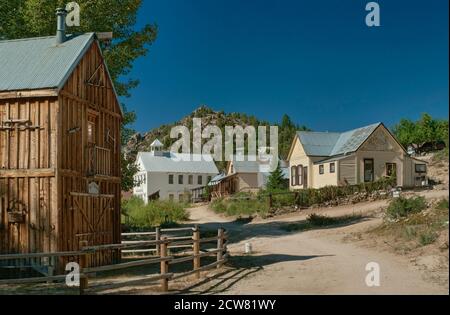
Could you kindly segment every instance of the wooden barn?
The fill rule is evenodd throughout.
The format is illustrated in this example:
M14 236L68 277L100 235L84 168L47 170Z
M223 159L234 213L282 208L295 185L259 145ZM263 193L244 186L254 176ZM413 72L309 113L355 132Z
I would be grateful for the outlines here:
M121 240L120 211L121 185L120 156L120 130L123 114L96 35L92 33L69 36L65 34L64 24L65 10L58 12L58 30L56 36L0 41L0 254L75 251L86 245L119 244ZM120 257L118 251L107 251L89 256L89 266L95 266L115 263ZM32 262L43 267L54 264L61 268L63 261L55 262L44 259Z

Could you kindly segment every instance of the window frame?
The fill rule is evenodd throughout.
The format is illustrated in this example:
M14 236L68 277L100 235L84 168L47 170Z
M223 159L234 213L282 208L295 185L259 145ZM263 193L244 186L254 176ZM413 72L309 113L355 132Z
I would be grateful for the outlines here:
M197 185L203 185L203 176L202 175L198 175L197 178Z
M427 164L423 163L415 163L415 173L422 174L426 174L428 169L428 168ZM421 166L425 168L425 170L423 171L418 170L418 168L416 167Z
M192 175L188 175L188 185L193 185L194 180L194 176Z
M295 166L291 166L291 186L297 186L296 181L297 183L297 170L298 172L297 166L293 165Z
M375 163L373 158L367 158L363 160L363 171L364 183L370 183L375 181ZM372 176L371 180L368 180L366 177L366 162L369 162L367 161L371 161L372 166L371 170L372 172Z
M184 175L180 174L178 176L178 185L184 185Z
M336 164L337 163L333 162L329 164L329 170L330 174L332 174L336 173ZM333 169L332 167L333 165Z
M324 175L325 173L325 169L324 164L320 164L319 167L319 175Z
M296 181L298 186L302 186L303 184L303 173L304 169L303 165L298 165L297 168L297 177Z
M169 174L168 177L168 179L169 185L173 185L174 183L174 176L173 174Z

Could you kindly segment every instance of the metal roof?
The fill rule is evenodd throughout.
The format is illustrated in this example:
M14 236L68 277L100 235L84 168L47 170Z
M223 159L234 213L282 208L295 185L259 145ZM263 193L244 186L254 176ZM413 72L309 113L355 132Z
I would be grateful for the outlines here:
M217 167L211 155L189 154L181 154L168 152L161 156L154 155L152 152L140 152L136 158L142 162L145 171L149 172L170 173L214 174L213 175L219 174Z
M88 33L80 35L68 35L66 41L60 45L56 45L56 41L55 36L24 39L14 40L0 41L0 91L8 91L31 90L49 88L54 88L61 89L95 38L95 33Z
M321 156L328 157L355 152L370 136L382 123L375 124L364 127L341 133L315 132L299 131L297 134L302 144L307 155L312 156Z

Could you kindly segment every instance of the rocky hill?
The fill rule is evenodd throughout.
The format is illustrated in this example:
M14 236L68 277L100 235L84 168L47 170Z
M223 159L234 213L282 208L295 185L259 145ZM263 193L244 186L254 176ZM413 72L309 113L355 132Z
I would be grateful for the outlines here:
M201 106L189 115L172 124L164 125L149 131L143 134L135 133L125 147L125 151L129 157L135 157L139 151L150 151L150 145L155 139L159 139L167 149L178 139L170 139L170 132L173 127L182 125L188 127L192 131L192 126L193 118L202 118L202 123L203 127L210 125L215 125L219 127L223 130L225 126L234 126L239 125L244 127L253 125L256 129L259 126L268 126L275 125L279 126L279 146L280 154L282 158L286 157L293 138L295 134L296 130L307 130L306 126L302 126L293 123L289 117L285 115L280 123L261 120L254 116L243 113L226 113L222 111L215 111L206 106ZM218 163L219 168L223 169L225 163Z

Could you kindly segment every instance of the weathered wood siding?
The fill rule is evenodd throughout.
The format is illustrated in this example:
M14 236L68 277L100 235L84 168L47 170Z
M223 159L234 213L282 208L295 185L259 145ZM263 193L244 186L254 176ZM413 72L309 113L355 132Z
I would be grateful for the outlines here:
M58 103L56 98L46 99L39 98L31 99L0 100L0 253L36 252L57 250L57 240L58 218L56 191L57 187L57 179L55 175L57 164L57 147L58 127L57 123ZM24 212L24 222L19 224L9 224L7 209Z
M120 243L120 201L121 195L120 174L120 137L121 115L120 108L115 96L112 84L103 65L103 59L96 43L94 43L79 64L60 93L59 102L61 106L61 147L60 156L61 160L60 167L61 188L58 196L63 202L61 225L64 234L61 250L78 250L83 244L94 245ZM70 193L87 193L90 181L99 184L101 194L114 196L106 213L102 213L102 202L94 198L79 197L76 202ZM109 264L118 258L117 252L109 253L105 252L90 258L93 265ZM88 143L88 115L95 116L95 144Z

